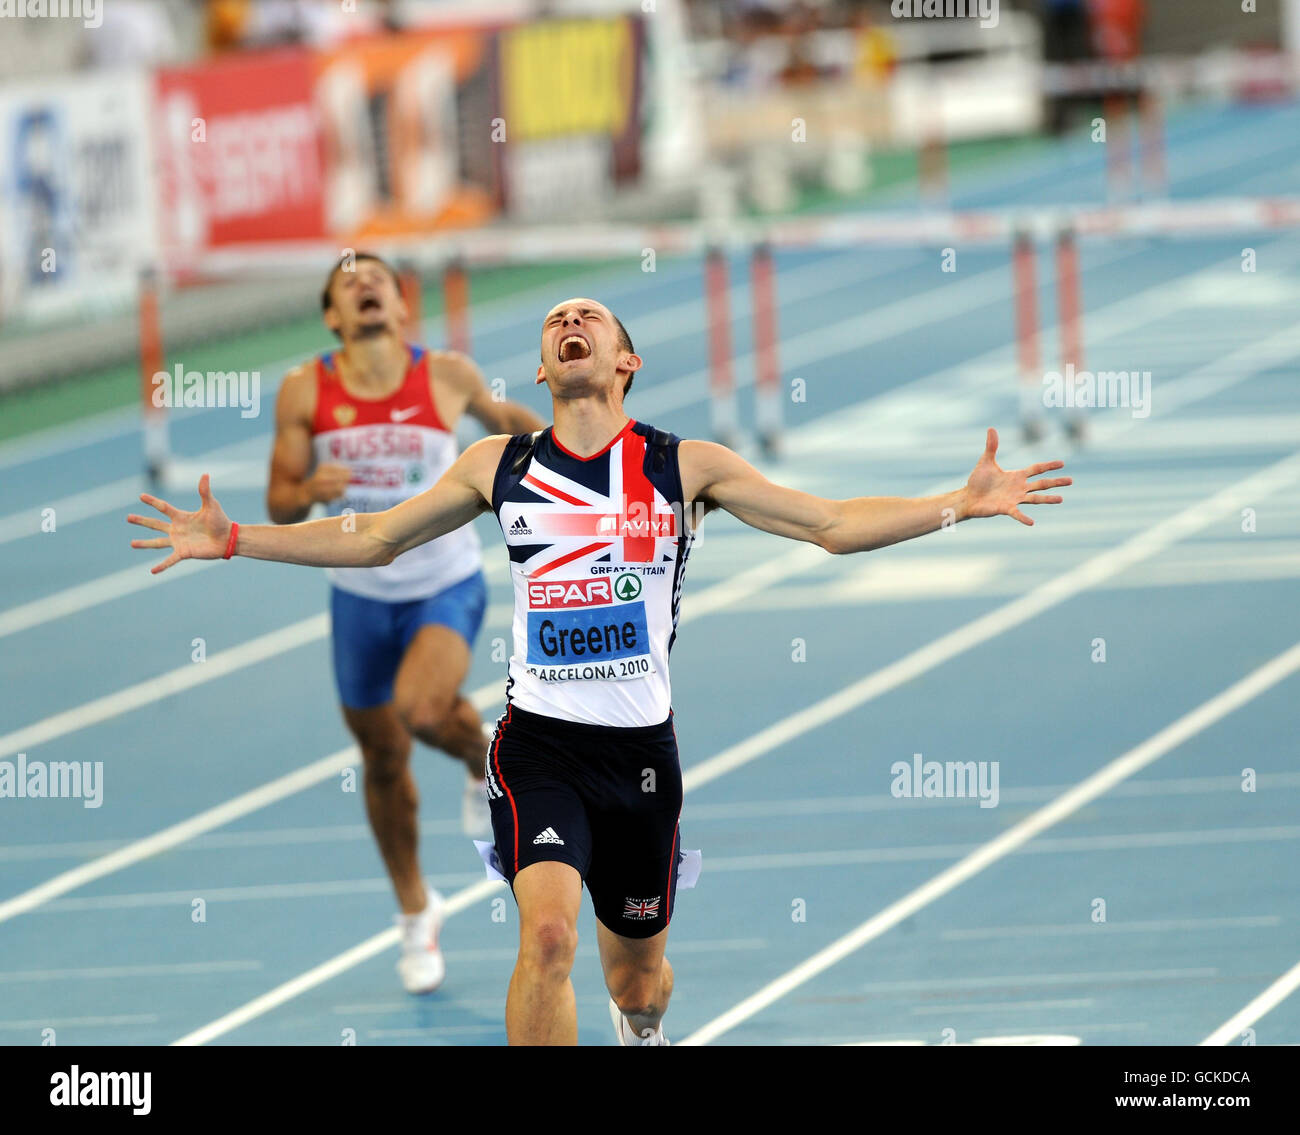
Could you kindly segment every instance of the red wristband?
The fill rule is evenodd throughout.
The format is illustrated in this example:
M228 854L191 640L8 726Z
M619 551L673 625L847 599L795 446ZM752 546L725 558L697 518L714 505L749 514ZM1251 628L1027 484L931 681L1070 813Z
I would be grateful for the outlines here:
M232 522L230 534L223 559L229 560L234 555L238 536L239 526L237 522Z

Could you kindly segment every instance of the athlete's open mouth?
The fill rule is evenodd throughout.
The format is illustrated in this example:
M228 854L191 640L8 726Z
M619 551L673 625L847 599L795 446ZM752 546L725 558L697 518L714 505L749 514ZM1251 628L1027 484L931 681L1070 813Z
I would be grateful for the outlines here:
M373 295L367 295L362 298L359 304L359 309L361 312L376 311L381 310L382 305L379 299Z
M560 362L565 362L588 358L591 354L591 348L586 339L579 335L573 334L565 337L561 342L559 347L558 356Z

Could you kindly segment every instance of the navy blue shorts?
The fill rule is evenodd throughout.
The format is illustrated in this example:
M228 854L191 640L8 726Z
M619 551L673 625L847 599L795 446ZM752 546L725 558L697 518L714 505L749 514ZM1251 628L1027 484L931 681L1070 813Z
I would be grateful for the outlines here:
M354 709L369 709L392 700L394 678L407 648L419 629L427 625L444 625L456 632L472 647L480 629L487 605L487 585L481 571L426 599L390 602L360 596L336 587L332 589L331 602L333 659L336 681L342 705Z
M630 938L649 938L667 927L674 909L679 847L679 819L683 797L681 772L672 716L660 724L646 727L616 728L575 723L522 711L512 703L497 724L488 753L487 784L497 853L505 876L512 884L518 872L540 861L560 861L575 867L587 885L598 920L612 932Z

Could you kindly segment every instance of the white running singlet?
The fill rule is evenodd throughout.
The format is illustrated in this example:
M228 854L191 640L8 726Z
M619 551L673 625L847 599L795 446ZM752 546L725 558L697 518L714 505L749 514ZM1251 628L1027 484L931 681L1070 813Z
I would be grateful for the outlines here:
M345 496L327 505L329 515L341 515L347 508L357 513L383 511L427 489L441 477L459 455L455 435L442 422L431 395L427 352L413 345L411 365L400 388L385 400L356 399L344 389L331 353L317 359L317 394L312 443L316 463L336 463L349 467L351 476ZM326 569L333 585L363 597L392 602L427 598L473 575L482 568L481 544L471 524L400 554L391 564L374 567Z
M685 529L677 437L632 420L602 451L585 459L562 448L549 429L509 440L495 476L492 503L508 547L514 592L513 651L507 697L525 711L570 721L614 727L638 727L662 723L670 713L669 653L675 634L686 561L694 535Z

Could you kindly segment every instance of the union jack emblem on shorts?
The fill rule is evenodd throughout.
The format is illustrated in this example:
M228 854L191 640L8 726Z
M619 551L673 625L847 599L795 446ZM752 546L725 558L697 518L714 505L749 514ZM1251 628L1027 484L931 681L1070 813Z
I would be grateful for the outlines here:
M661 899L659 895L649 899L635 899L629 898L625 899L625 904L623 918L638 920L647 920L657 918Z

